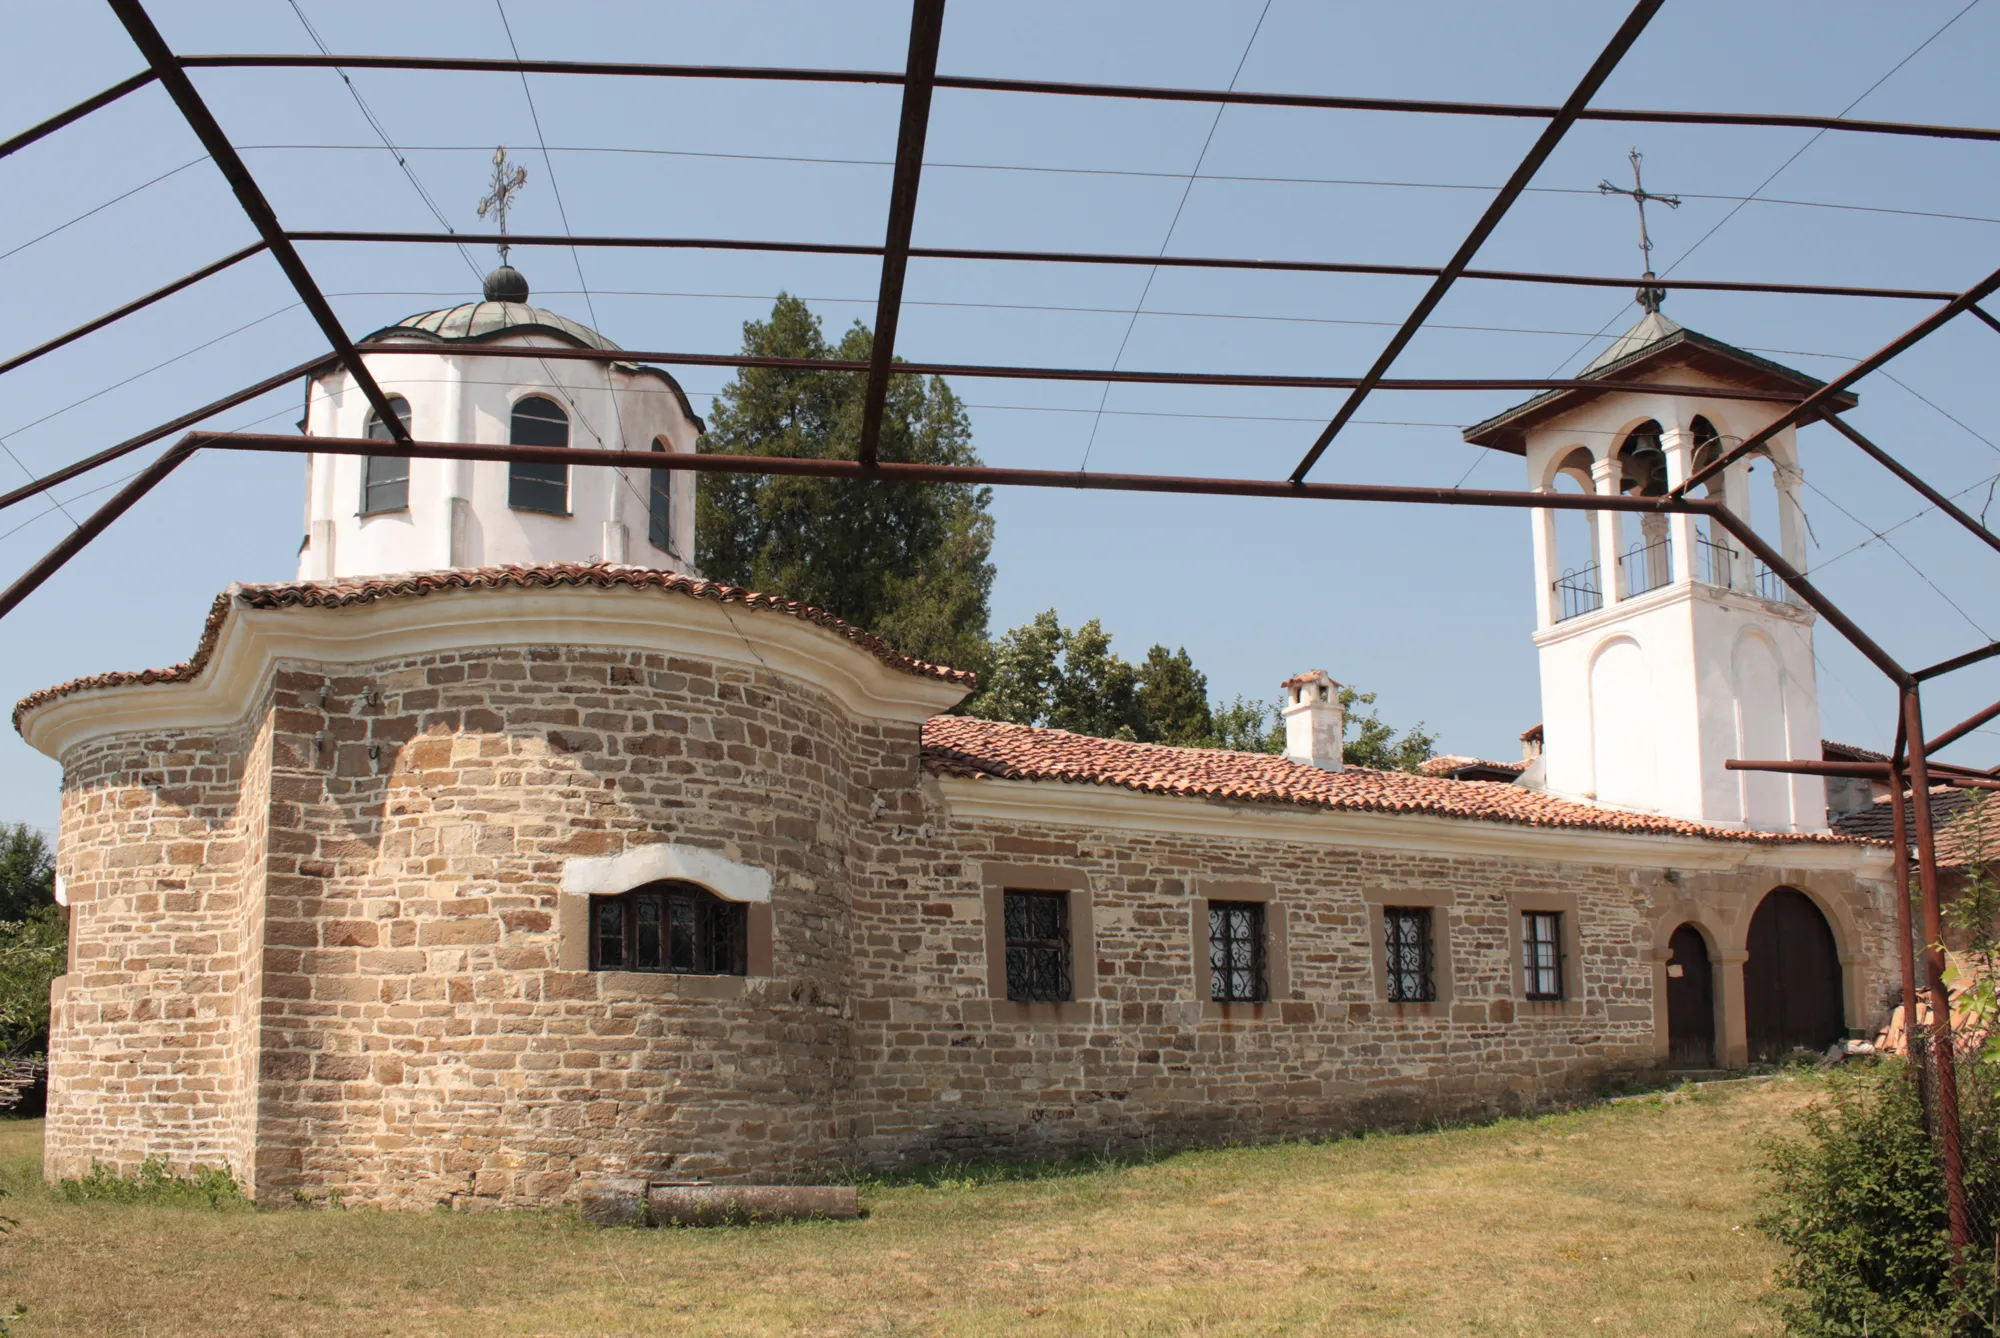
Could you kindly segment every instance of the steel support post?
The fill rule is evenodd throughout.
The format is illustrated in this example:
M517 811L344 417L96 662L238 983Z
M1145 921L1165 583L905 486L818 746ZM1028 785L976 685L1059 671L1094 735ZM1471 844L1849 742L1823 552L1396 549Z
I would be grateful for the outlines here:
M1964 1250L1970 1238L1970 1221L1965 1194L1957 1080L1949 992L1943 978L1946 966L1927 761L1921 712L1920 689L1912 683L1902 691L1903 726L1906 733L1918 878L1923 904L1923 925L1927 943L1925 956L1933 1016L1930 1048L1936 1062L1937 1129L1942 1148L1950 1237L1955 1254Z

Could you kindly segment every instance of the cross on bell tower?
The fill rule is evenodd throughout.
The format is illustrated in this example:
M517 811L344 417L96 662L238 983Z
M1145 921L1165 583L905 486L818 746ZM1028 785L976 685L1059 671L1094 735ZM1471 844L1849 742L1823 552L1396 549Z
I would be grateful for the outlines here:
M1664 290L1656 286L1650 260L1652 245L1645 220L1645 205L1650 200L1677 210L1681 202L1679 197L1652 193L1644 188L1641 173L1642 154L1634 146L1629 153L1635 184L1631 189L1620 187L1606 180L1600 180L1599 191L1604 194L1620 194L1632 198L1637 206L1639 222L1639 246L1644 257L1644 284L1636 295L1640 304L1647 312L1657 312L1665 296Z

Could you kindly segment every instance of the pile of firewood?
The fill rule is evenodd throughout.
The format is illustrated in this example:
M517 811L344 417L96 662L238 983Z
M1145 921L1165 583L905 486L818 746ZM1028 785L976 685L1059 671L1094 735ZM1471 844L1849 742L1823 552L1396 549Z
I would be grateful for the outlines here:
M42 1114L46 1104L47 1062L39 1058L13 1058L0 1056L0 1113L22 1116L36 1116Z

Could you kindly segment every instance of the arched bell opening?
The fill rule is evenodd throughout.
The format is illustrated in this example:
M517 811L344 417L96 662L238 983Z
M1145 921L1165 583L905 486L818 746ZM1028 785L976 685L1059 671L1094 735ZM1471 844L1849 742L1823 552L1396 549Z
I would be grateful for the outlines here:
M1846 1035L1842 966L1834 933L1825 915L1809 896L1795 888L1781 887L1768 892L1751 918L1746 945L1748 953L1743 969L1746 1035L1750 1061L1774 1061L1800 1049L1819 1054Z
M1628 597L1643 594L1673 582L1667 514L1610 513L1609 520L1619 526L1619 545L1623 590ZM1667 459L1662 441L1664 429L1657 420L1648 419L1630 430L1622 440L1614 456L1620 471L1620 494L1637 497L1663 497L1669 490Z

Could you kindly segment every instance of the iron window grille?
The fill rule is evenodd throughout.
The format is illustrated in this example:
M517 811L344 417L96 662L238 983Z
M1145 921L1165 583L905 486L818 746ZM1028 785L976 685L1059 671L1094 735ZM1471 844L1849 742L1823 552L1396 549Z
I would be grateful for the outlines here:
M1209 902L1209 955L1212 1002L1262 1002L1268 999L1264 905L1259 903Z
M1067 1002L1072 996L1071 941L1067 892L1005 891L1003 898L1007 998L1021 1002Z
M1560 928L1561 917L1559 912L1529 911L1522 914L1522 944L1525 997L1530 1000L1556 1001L1563 998Z
M509 466L509 507L561 515L569 514L568 469L565 465L515 462ZM568 447L568 418L561 406L542 396L527 396L514 405L510 426L510 445L563 448Z
M648 542L655 548L663 552L672 552L672 471L663 469L649 470ZM664 442L656 440L653 447L655 451L665 452L669 449Z
M747 908L740 903L728 902L693 884L668 882L613 896L591 898L591 969L698 975L747 975Z
M1672 583L1674 578L1670 540L1662 538L1651 542L1633 545L1621 559L1627 597L1636 597Z
M1432 938L1432 912L1430 908L1390 908L1384 910L1387 992L1388 1001L1398 1003L1428 1003L1436 1000Z
M408 509L410 462L409 457L365 457L363 463L363 490L361 512L364 516ZM392 434L378 414L370 413L366 435L371 440L393 440ZM411 409L408 401L400 396L389 396L387 402L407 431L411 421Z

